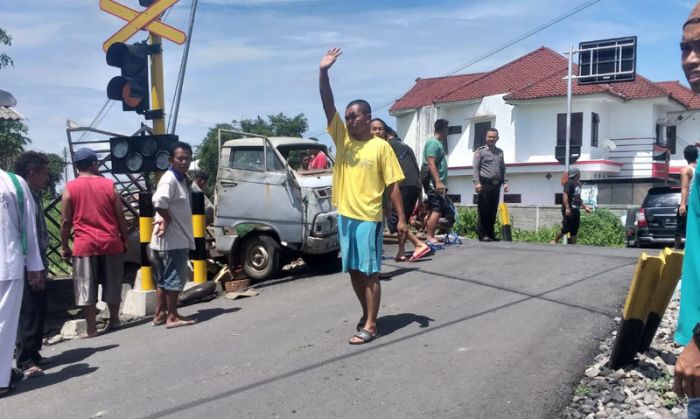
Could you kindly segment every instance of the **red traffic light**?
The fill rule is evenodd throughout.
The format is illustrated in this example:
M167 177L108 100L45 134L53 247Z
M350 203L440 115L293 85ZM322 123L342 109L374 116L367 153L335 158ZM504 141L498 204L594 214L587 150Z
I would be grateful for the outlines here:
M123 110L144 113L149 109L148 57L148 46L144 43L138 43L130 45L122 43L114 43L109 48L106 55L106 60L108 65L121 68L121 75L111 79L107 88L107 95L109 99L123 101Z

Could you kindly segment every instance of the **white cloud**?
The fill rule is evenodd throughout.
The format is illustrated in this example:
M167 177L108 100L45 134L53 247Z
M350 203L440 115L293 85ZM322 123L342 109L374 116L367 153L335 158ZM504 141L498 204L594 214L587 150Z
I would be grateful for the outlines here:
M360 0L351 3L314 0L200 0L177 130L186 141L197 144L215 123L282 112L290 116L303 112L309 119L311 133L324 133L325 121L318 96L317 77L318 60L328 47L339 46L346 51L331 75L338 105L362 96L375 105L391 102L411 87L415 78L442 75L580 4L581 0L505 0L497 2L482 0L436 0L432 2L383 2ZM105 86L118 69L106 66L100 44L123 25L123 21L99 10L97 0L27 0L20 2L0 2L1 26L15 37L12 47L5 49L15 61L15 69L1 69L2 88L14 93L19 102L18 110L29 117L30 134L36 146L55 152L64 146L66 117L88 125L106 101ZM619 0L615 2L603 2L465 70L469 73L491 69L545 44L559 52L573 42L637 33L640 37L640 68L643 74L657 80L682 78L677 55L679 30L692 5L689 1ZM167 112L168 112L183 48L166 41L164 49ZM99 127L129 133L144 120L138 115L123 112L116 103ZM185 30L190 2L180 1L167 17L167 23ZM117 0L137 9L136 0ZM384 108L377 113L392 124Z
M320 0L204 0L199 3L212 4L212 5L233 6L257 6L280 5L295 4L312 3L322 1Z
M265 48L256 48L245 44L245 42L236 40L219 40L209 42L204 45L196 45L191 48L191 55L192 63L198 66L208 67L215 66L225 63L232 63L254 61L258 61L270 57L273 53Z

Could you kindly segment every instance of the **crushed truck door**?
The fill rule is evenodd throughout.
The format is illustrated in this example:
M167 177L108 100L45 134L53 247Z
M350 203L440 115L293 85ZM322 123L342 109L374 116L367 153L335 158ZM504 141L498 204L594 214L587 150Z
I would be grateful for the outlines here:
M279 236L280 241L298 243L302 241L302 204L298 187L275 151L265 139L260 138L259 145L246 145L226 147L223 151L217 178L217 225L236 225L243 219L247 223L259 224L270 226Z

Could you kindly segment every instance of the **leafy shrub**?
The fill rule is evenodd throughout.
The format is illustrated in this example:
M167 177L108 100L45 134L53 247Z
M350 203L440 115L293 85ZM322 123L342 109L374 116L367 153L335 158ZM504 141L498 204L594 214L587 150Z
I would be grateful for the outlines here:
M590 214L582 213L581 222L577 238L579 244L588 245L614 247L622 247L624 243L624 227L617 216L608 209L598 209ZM473 239L477 238L476 230L477 212L476 207L458 207L454 230L461 236ZM560 229L560 225L542 227L537 231L524 230L513 227L512 232L513 241L539 243L549 243L555 236ZM501 228L500 215L496 221L495 230L500 236Z
M582 214L581 223L577 238L579 244L612 247L620 247L624 246L625 229L617 215L607 209L598 209L590 214Z
M461 236L472 239L477 238L476 230L477 212L475 207L458 207L455 222L453 229Z

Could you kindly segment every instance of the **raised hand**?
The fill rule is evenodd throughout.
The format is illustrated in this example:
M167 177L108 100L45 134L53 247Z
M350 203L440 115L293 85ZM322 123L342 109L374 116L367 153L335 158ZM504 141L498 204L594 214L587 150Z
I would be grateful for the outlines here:
M321 60L320 65L320 70L327 70L334 64L338 57L342 54L342 50L339 48L332 48L327 52Z

